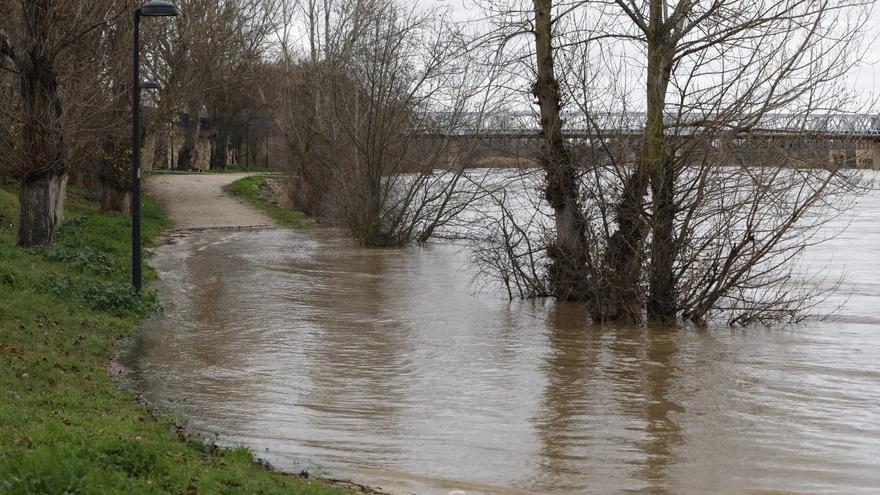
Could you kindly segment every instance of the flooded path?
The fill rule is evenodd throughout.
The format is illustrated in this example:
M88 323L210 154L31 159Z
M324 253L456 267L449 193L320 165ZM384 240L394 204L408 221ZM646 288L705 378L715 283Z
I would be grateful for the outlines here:
M220 173L198 174L165 173L149 175L145 183L145 190L155 197L168 210L172 220L174 229L179 230L214 228L267 226L273 223L270 218L243 200L224 190L233 182L256 174L252 173Z
M402 250L366 250L334 231L269 229L238 232L211 230L189 234L159 249L151 263L162 275L158 288L169 307L164 315L149 322L132 356L139 379L151 398L190 418L193 428L217 435L221 444L244 444L279 467L293 471L308 470L380 486L402 494L538 494L623 493L678 494L878 493L880 489L880 264L880 195L863 202L851 228L815 254L839 271L845 264L849 305L829 321L781 329L679 330L593 327L580 306L507 301L492 294L475 293L461 248L445 244Z

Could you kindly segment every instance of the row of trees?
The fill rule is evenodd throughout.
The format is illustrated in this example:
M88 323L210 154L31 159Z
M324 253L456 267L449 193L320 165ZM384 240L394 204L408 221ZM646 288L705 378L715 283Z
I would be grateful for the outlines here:
M109 62L116 54L115 43L126 27L120 20L127 11L123 2L97 1L85 5L70 1L21 1L3 0L0 9L4 14L0 30L0 60L4 85L3 99L0 103L2 130L0 134L0 167L20 182L21 216L18 228L18 244L27 246L51 243L57 226L61 224L68 171L87 161L108 160L114 149L119 104L113 99L129 84ZM95 83L106 91L94 91Z
M21 217L18 226L18 243L23 246L50 245L62 220L66 184L70 178L102 191L103 210L128 212L130 204L131 64L133 13L141 1L3 0L0 5L0 84L0 175L20 182ZM143 128L155 137L152 153L156 165L164 164L172 146L173 130L183 114L186 127L177 153L177 168L190 169L195 159L200 120L211 119L211 166L221 168L227 166L229 145L250 151L268 135L271 118L259 95L263 63L275 25L273 2L260 0L183 0L177 3L187 13L175 22L142 22L142 75L160 82L162 89L156 94L144 92L147 119Z

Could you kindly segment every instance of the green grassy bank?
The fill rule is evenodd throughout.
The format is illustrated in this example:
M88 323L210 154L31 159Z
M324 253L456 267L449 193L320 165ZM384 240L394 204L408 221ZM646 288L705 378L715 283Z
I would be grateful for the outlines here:
M176 494L253 493L341 494L350 492L316 481L305 480L267 470L245 449L219 449L187 435L172 418L140 405L132 391L119 391L107 368L122 337L133 334L139 320L159 306L155 294L138 297L129 289L130 220L119 214L99 215L97 203L82 193L69 194L65 224L51 249L22 249L14 247L15 225L18 216L17 193L10 187L0 188L0 494L87 494L172 493ZM153 239L166 223L165 214L155 202L146 197L143 227L145 239ZM150 279L156 275L147 268L144 274Z
M258 208L262 210L272 218L280 225L288 227L297 228L308 226L310 222L309 218L304 214L295 210L279 207L271 203L264 198L261 189L266 181L270 179L270 176L259 175L255 175L238 180L229 185L229 190L233 193L242 197Z

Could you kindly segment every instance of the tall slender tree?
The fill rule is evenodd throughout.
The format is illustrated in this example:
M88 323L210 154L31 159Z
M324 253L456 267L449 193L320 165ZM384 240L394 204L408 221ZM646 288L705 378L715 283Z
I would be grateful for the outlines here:
M534 26L536 79L532 91L538 102L540 110L541 133L543 142L540 163L545 172L544 194L554 213L555 238L548 248L548 255L551 261L550 275L553 294L560 300L584 301L590 298L587 269L590 264L585 230L586 224L582 209L579 174L562 133L562 121L560 103L560 85L555 76L553 37L553 0L534 0Z

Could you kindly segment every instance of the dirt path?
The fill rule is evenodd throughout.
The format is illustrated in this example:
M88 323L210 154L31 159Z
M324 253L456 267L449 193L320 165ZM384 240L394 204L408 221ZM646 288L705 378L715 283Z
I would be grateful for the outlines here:
M224 190L226 186L237 180L255 174L249 173L230 173L228 174L166 174L149 176L145 182L145 190L159 200L169 211L176 230L182 230L224 227L249 227L273 225L272 219L241 199Z

